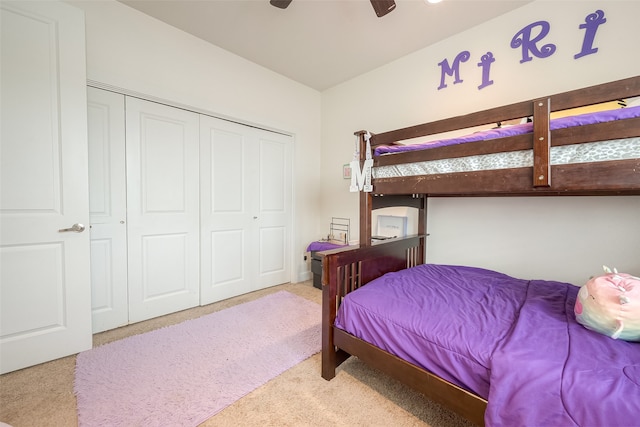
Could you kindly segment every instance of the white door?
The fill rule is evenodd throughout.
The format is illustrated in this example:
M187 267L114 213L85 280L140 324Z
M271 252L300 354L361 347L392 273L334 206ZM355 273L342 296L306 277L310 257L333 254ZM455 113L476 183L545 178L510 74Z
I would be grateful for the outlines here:
M199 305L199 118L199 114L126 96L126 160L128 225L127 230L129 278L129 322L135 322Z
M290 281L291 179L292 137L206 116L201 116L201 167L201 304L206 304L266 287Z
M87 164L87 115L84 19L80 10L64 3L52 2L4 2L0 3L1 15L1 126L0 269L0 374L90 349L92 345L91 325L89 231L80 231L89 224ZM74 226L76 231L58 231Z
M125 131L125 99L124 95L89 87L87 90L88 100L89 172L91 259L91 293L93 334L128 324L127 250L126 217Z
M254 194L254 205L257 212L258 233L257 242L259 248L257 289L268 287L290 281L291 216L291 205L292 185L291 181L292 167L292 137L281 134L253 129L256 133L257 145L259 156L257 167L259 172L256 187L259 191Z

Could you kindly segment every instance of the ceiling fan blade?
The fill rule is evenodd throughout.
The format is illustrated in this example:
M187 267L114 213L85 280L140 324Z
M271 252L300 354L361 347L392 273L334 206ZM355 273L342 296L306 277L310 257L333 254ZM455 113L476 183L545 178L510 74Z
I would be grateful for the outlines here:
M285 9L288 7L292 0L270 0L270 4L281 9Z
M384 16L396 8L396 4L394 0L370 0L373 7L377 16L380 17Z

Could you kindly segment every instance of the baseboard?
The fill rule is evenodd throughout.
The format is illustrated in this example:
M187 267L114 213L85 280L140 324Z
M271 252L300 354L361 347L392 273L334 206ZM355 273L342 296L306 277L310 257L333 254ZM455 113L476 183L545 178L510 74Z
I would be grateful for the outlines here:
M307 271L298 274L297 281L296 283L312 280L312 275L311 271Z

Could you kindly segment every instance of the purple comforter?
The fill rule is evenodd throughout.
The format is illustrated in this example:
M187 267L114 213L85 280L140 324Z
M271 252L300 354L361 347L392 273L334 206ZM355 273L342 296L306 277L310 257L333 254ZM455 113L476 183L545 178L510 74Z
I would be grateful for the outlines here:
M575 321L573 307L578 288L567 283L519 280L500 273L477 268L436 265L422 265L402 272L390 273L347 295L339 309L336 326L401 358L424 368L449 381L488 399L485 421L488 426L623 426L640 425L640 344L615 340L584 328Z
M348 245L342 245L325 241L316 241L309 244L306 250L307 252L318 251L323 251L328 250L335 249L347 246Z
M526 123L516 125L476 132L469 135L453 138L406 145L379 146L375 148L374 155L378 155L427 149L470 142L482 141L487 140L529 133L533 132L533 123ZM550 123L550 129L552 130L625 119L640 117L640 106L617 109L564 117L552 120Z

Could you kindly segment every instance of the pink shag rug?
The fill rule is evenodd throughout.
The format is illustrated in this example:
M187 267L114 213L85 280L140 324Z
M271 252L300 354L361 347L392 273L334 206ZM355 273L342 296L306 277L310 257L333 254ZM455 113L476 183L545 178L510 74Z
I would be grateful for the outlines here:
M120 340L80 353L77 357L74 389L77 399L79 426L196 426L255 389L319 351L321 347L321 306L284 290L262 298L175 325Z

